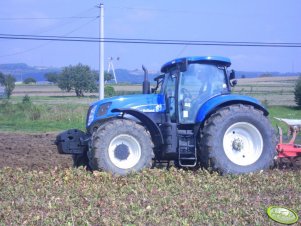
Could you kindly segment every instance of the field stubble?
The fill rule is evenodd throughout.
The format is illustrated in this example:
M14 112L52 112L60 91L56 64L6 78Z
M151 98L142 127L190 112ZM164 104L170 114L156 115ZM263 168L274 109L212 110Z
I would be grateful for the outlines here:
M7 225L43 225L47 224L54 225L123 225L127 224L136 225L267 225L278 225L267 217L265 212L267 207L271 205L277 205L289 207L301 215L301 190L300 186L301 180L300 172L275 170L272 172L256 173L248 175L234 176L221 176L204 171L185 171L172 168L168 171L160 169L146 170L137 174L133 174L126 177L115 177L107 173L101 172L88 173L83 169L54 169L46 171L26 171L19 169L5 168L0 171L0 185L2 189L0 193L1 206L0 223Z
M83 168L73 169L71 156L59 155L53 142L57 133L28 134L20 133L0 133L0 224L7 225L123 225L223 225L278 225L268 218L265 212L267 207L271 205L287 206L301 215L301 169L272 170L237 176L223 176L203 170L193 171L178 170L172 167L169 171L164 169L152 169L122 177L114 176L108 173L96 171L92 173Z

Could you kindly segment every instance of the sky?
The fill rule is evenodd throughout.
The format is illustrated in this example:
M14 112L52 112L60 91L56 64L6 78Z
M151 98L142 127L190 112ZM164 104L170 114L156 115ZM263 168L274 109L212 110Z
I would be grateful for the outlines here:
M176 0L148 0L76 0L12 0L8 1L0 0L0 34L68 36L75 37L99 37L99 10L96 6L100 3L104 3L104 29L106 38L125 38L148 39L211 41L244 42L270 42L301 43L301 0L254 0L250 1L234 0L188 0L184 1ZM164 63L178 57L193 56L222 56L229 57L232 62L232 68L240 71L285 72L301 72L301 48L241 47L166 45L157 45L105 43L105 67L108 68L108 58L113 57L114 68L122 68L131 70L140 69L143 63L151 71L158 71ZM99 43L11 40L0 39L0 64L11 63L25 63L31 66L62 67L79 63L87 64L94 69L99 69Z

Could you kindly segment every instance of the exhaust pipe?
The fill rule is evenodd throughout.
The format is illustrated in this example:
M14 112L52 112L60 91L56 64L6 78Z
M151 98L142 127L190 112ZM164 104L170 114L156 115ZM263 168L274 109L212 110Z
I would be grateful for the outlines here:
M144 66L143 64L142 67L142 68L144 72L144 80L142 86L143 86L142 89L143 87L142 92L144 94L150 94L150 83L148 79L148 71Z

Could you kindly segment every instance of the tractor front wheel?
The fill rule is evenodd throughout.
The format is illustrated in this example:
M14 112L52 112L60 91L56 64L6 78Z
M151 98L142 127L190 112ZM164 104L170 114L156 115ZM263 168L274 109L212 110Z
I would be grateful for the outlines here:
M143 126L140 125L133 121L122 119L117 119L108 122L97 130L93 135L92 142L91 162L95 169L99 169L119 175L125 175L131 172L136 172L142 170L142 169L151 167L152 163L152 158L154 157L153 150L153 144L150 135Z
M205 167L211 167L215 170L219 171L223 174L231 173L236 174L247 173L270 168L274 163L274 158L276 154L276 138L274 130L266 116L264 116L262 111L256 109L252 106L246 105L232 105L219 110L207 120L201 133L200 152L201 161Z
M89 170L90 170L89 161L87 154L87 152L82 153L84 154L74 154L72 155L73 163L73 167L84 167Z

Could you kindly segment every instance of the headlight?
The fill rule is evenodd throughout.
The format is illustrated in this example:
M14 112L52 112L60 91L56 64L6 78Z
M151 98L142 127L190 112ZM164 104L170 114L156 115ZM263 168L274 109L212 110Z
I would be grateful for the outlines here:
M94 105L93 107L89 109L88 118L87 122L87 126L89 126L92 122L94 118L95 113L97 106L98 105Z
M106 115L112 103L110 102L106 102L108 103L105 103L99 106L99 108L98 109L98 105L95 105L89 109L87 119L87 126L90 126L94 119L94 117L100 117ZM96 112L97 109L97 114Z
M110 102L103 104L99 107L97 114L98 117L101 116L105 115L108 111L108 110L110 107L112 103Z

